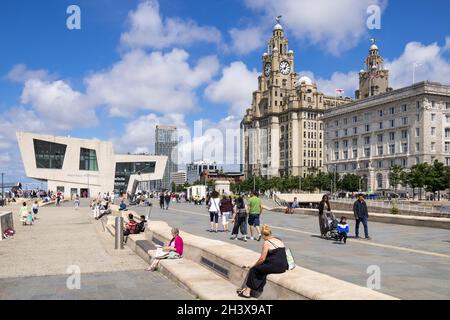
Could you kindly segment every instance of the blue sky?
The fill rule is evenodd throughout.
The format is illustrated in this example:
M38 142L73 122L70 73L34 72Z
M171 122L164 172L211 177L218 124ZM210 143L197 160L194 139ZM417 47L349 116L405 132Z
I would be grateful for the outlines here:
M3 0L0 5L0 40L2 44L0 70L0 111L3 123L0 133L0 170L9 172L13 179L24 179L13 131L17 129L80 137L113 140L119 152L153 151L153 127L157 122L172 123L192 131L194 121L204 119L205 128L224 128L237 125L243 112L251 104L251 93L255 88L265 41L269 39L276 15L283 15L282 23L296 56L296 71L314 78L322 91L331 94L335 88L344 88L347 95L352 96L357 82L356 75L368 50L370 37L376 37L382 54L391 68L391 84L395 89L411 83L413 61L419 61L423 66L416 71L418 80L433 80L450 84L450 24L448 20L450 2L443 0L428 1L346 0L284 0L280 1L260 0L125 0L48 0L42 1L20 0ZM368 30L365 24L367 18L366 7L376 3L382 10L381 30ZM66 25L66 8L74 3L81 8L81 30L67 30ZM209 138L206 133L193 142L195 146Z

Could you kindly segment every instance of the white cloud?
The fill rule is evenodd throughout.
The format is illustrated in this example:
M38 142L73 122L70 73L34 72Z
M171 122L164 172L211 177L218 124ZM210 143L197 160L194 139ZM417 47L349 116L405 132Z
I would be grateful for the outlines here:
M253 9L261 11L266 15L266 21L272 22L276 16L281 14L283 17L282 24L295 38L308 40L315 45L319 45L332 54L337 55L356 46L361 39L368 36L368 31L366 23L368 18L367 9L370 5L379 5L383 11L387 4L387 0L323 0L319 1L315 0L281 0L277 1L269 0L245 0L247 6Z
M76 127L92 127L96 125L97 121L94 108L88 104L85 96L81 93L72 89L71 86L64 81L60 80L52 82L44 81L36 79L32 79L25 82L24 88L22 93L21 100L21 104L30 104L38 114L40 118L46 119L51 127L61 130L67 130Z
M352 71L345 73L338 72L334 72L329 79L327 79L320 77L315 77L314 73L310 71L304 71L300 72L300 76L306 76L312 79L317 83L318 90L323 93L330 96L334 96L337 89L344 89L345 91L344 96L348 96L353 97L354 93L357 89L359 85L359 77L358 72Z
M34 70L28 69L25 64L18 64L13 67L5 77L8 81L9 80L13 82L24 83L29 80L33 79L46 80L51 80L55 79L55 75L51 75L47 70L42 69Z
M450 52L450 36L448 36L447 35L445 44L442 50L444 51L442 52Z
M259 27L251 27L247 28L232 28L229 32L231 39L231 44L229 50L231 52L240 55L248 54L256 49L262 49L264 46L265 37L266 37L264 28Z
M386 66L390 71L390 85L395 89L411 85L413 81L413 67L414 63L420 64L416 67L415 78L416 82L427 80L449 85L450 83L450 59L443 57L448 43L442 48L436 43L427 45L417 42L409 42L406 46L404 51L400 57L391 61L387 61Z
M224 103L230 106L230 115L242 116L246 109L250 107L252 100L252 92L257 89L257 81L259 73L255 70L250 71L244 63L240 61L232 63L223 69L221 79L210 84L205 90L205 97L210 101L217 103Z
M155 0L148 0L140 3L137 9L129 13L129 18L130 30L122 34L121 39L121 44L126 47L133 48L144 48L161 49L176 46L182 46L189 45L195 42L221 43L221 33L217 28L206 26L199 26L195 21L178 18L167 18L163 20L160 14L159 3Z
M177 113L170 113L160 116L152 113L147 115L141 116L133 120L126 124L123 136L115 141L116 149L120 152L143 153L154 153L155 131L157 125L174 125L179 129L185 129L186 126L183 114Z
M105 105L109 108L112 115L123 116L129 116L138 110L147 110L159 112L176 112L180 110L191 111L196 107L196 98L195 89L209 81L219 69L219 63L216 56L208 56L199 60L196 66L190 66L188 61L189 55L185 50L175 49L168 53L155 52L148 54L140 50L135 50L128 53L107 71L96 73L86 79L87 94L91 103Z

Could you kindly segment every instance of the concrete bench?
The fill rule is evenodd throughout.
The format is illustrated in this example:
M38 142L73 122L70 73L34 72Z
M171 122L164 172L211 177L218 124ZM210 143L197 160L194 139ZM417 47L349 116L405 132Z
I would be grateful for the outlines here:
M310 270L297 266L295 269L280 275L269 275L266 287L260 299L304 299L373 300L391 300L396 298L375 291ZM244 281L248 271L245 267L250 266L259 258L259 254L254 251L220 241L208 239L183 232L179 232L184 241L185 258L202 265L217 275L231 283L236 287L240 287ZM166 222L150 222L146 232L147 240L156 237L164 241L169 241L171 227ZM211 262L227 272L221 272L205 261Z
M0 232L1 230L0 237L0 241L4 240L3 237L3 235L6 230L6 229L10 228L14 229L14 225L13 216L12 212L0 212Z

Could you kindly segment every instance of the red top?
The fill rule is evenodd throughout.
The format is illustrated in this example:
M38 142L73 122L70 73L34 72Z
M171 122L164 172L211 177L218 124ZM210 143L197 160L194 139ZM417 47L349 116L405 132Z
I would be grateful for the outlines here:
M175 238L170 241L169 246L172 246L173 241L174 243L174 247L177 253L181 256L183 255L183 250L184 244L182 239L178 234Z

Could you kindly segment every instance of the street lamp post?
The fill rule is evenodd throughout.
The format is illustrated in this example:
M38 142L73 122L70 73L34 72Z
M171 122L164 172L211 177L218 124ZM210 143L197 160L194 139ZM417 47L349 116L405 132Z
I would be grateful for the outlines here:
M1 181L2 197L2 208L4 205L5 200L4 193L4 173L1 173Z

